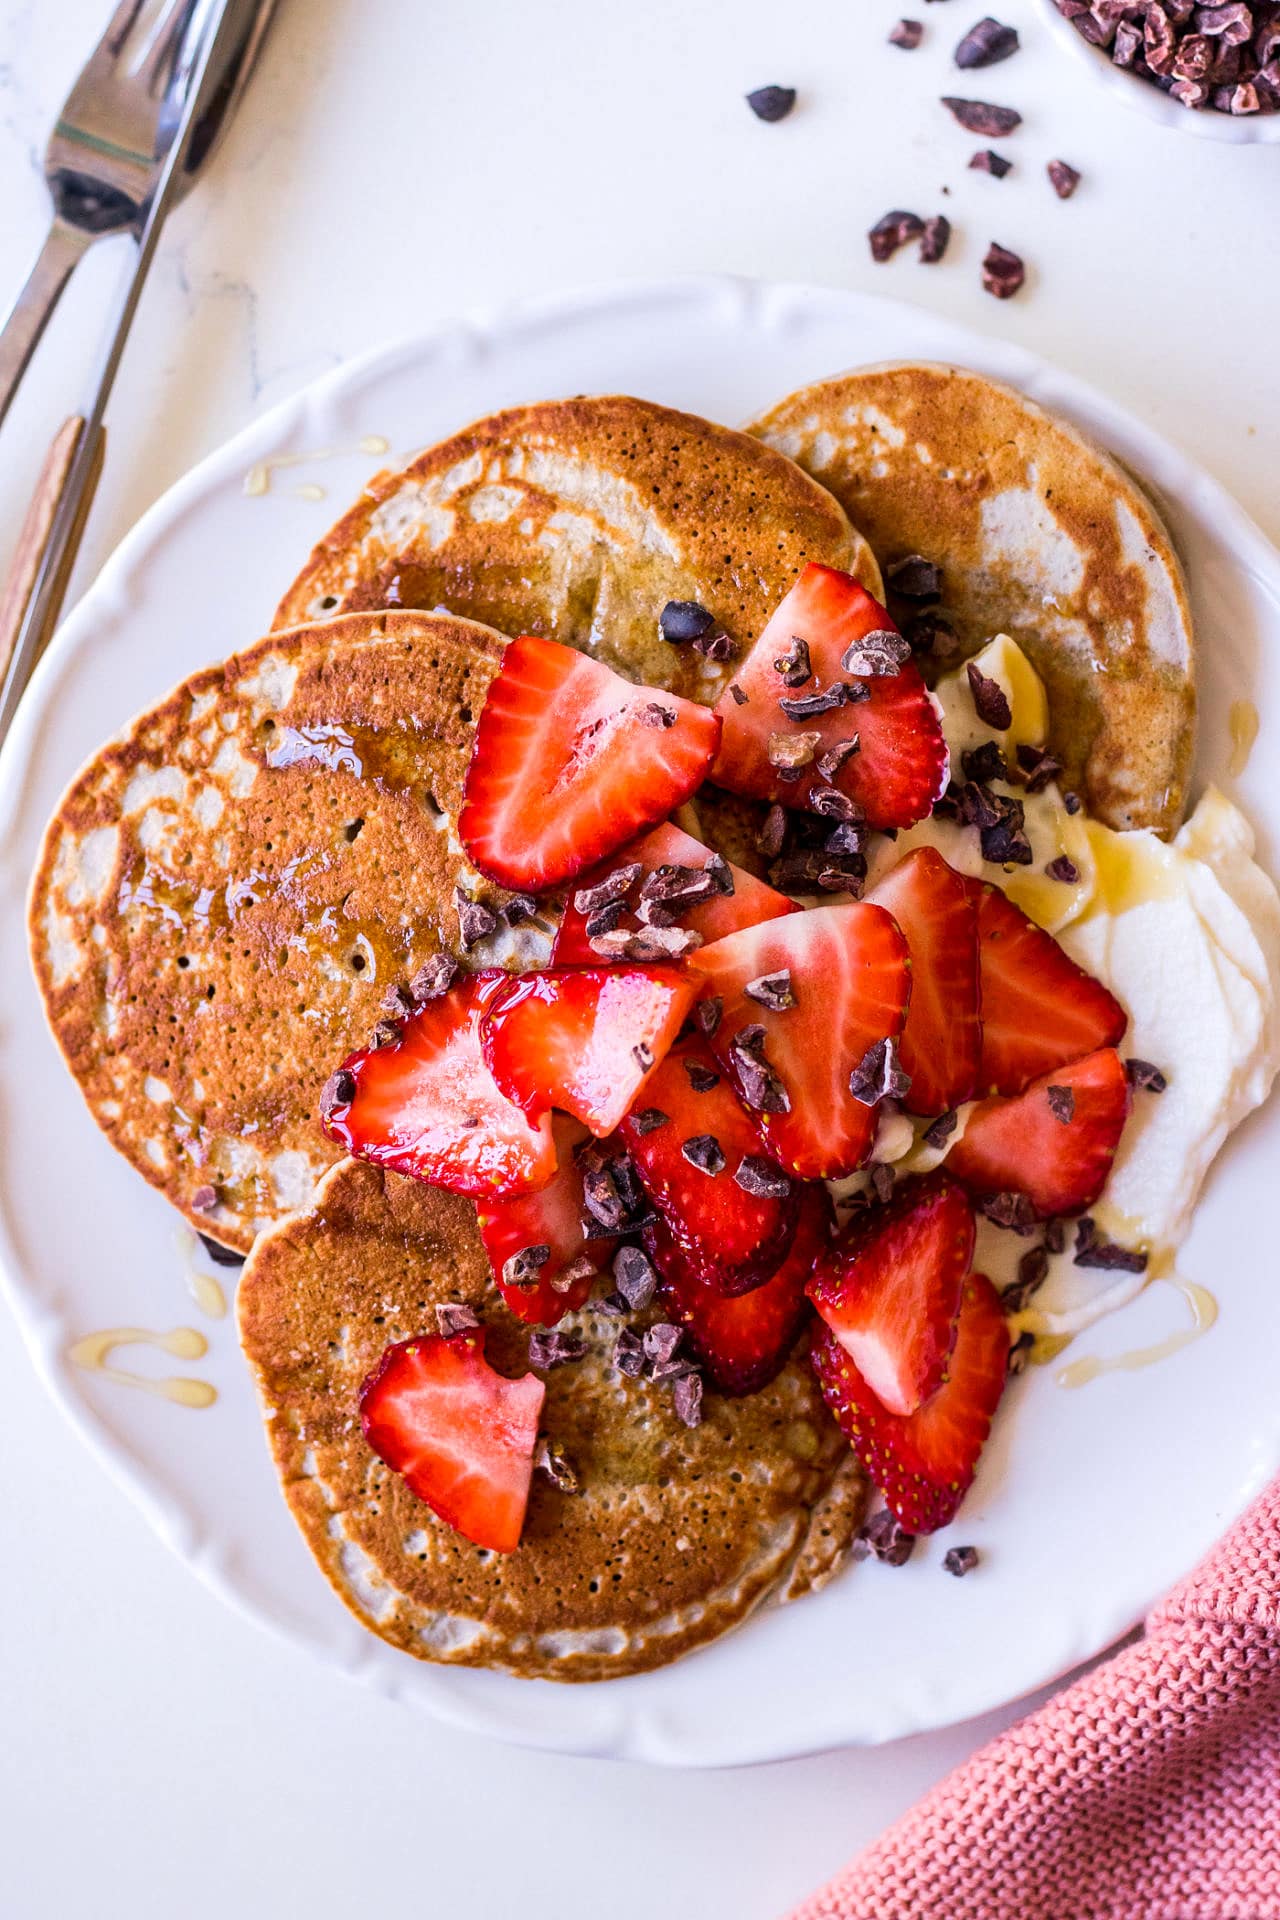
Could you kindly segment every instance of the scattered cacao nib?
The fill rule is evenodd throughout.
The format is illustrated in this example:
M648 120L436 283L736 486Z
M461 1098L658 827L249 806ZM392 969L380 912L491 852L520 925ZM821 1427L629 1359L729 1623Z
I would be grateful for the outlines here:
M782 696L777 704L789 719L800 721L840 708L845 704L852 689L842 682L835 682L825 690L792 697Z
M657 1287L657 1274L646 1254L638 1247L627 1245L619 1249L614 1259L613 1270L617 1291L631 1311L639 1311L648 1306L652 1300Z
M666 603L659 617L659 630L663 639L674 646L697 640L707 634L714 624L713 615L697 602L671 600Z
M935 1151L944 1147L955 1131L958 1123L958 1111L953 1109L938 1117L923 1134L924 1143Z
M723 630L698 637L692 642L694 650L702 656L714 662L723 663L735 658L738 650L735 644Z
M460 1302L437 1303L435 1310L438 1333L445 1338L451 1338L458 1333L478 1327L482 1323L472 1308Z
M398 1043L403 1038L403 1027L398 1021L383 1019L377 1022L373 1030L372 1043L376 1050Z
M904 18L899 20L891 30L888 36L889 43L905 50L915 50L920 44L923 34L923 24L918 21Z
M734 896L735 888L732 869L721 853L713 852L708 859L703 870L710 879L715 891L726 897Z
M745 1155L732 1177L744 1192L756 1197L785 1198L791 1193L792 1183L789 1175L772 1161L760 1155Z
M864 1559L871 1553L878 1561L891 1566L901 1566L910 1558L916 1544L917 1537L905 1531L886 1507L873 1514L861 1531L853 1547L853 1558Z
M1023 743L1018 745L1016 755L1018 774L1030 794L1038 793L1055 780L1062 770L1062 762L1048 750Z
M659 926L669 925L680 915L710 900L720 889L715 875L706 867L698 868L665 863L649 873L640 890L639 916L645 922Z
M701 1423L702 1413L703 1382L700 1374L694 1370L676 1377L673 1388L673 1405L677 1416L686 1427L695 1428Z
M505 1284L522 1287L534 1284L550 1257L550 1246L544 1242L521 1248L507 1259L503 1266L502 1277Z
M856 732L837 743L818 758L817 768L822 780L833 782L838 776L846 761L860 750L860 737ZM857 808L856 813L840 816L851 820L862 817L862 808ZM823 810L814 805L814 796L811 796L809 805L814 812ZM848 805L854 808L857 804L849 800Z
M539 1367L543 1373L549 1373L552 1367L563 1367L570 1361L581 1358L587 1351L587 1341L581 1332L563 1332L557 1327L538 1327L530 1335L530 1367Z
M1059 198L1065 200L1071 198L1080 182L1081 176L1078 170L1061 160L1055 159L1047 164L1046 172L1055 192Z
M552 1441L545 1436L540 1436L536 1446L533 1465L535 1470L545 1475L562 1493L573 1494L579 1490L579 1480L576 1472L558 1443Z
M1012 726L1012 714L1010 702L1004 690L996 680L984 674L974 661L970 660L966 665L966 672L975 711L980 721L996 731L1006 731Z
M619 1293L615 1291L601 1299L597 1304L598 1310L611 1317L622 1317L628 1314L631 1310L625 1298Z
M1067 1224L1062 1217L1048 1219L1044 1226L1044 1244L1048 1252L1052 1254L1060 1253L1065 1249Z
M320 1112L324 1119L330 1118L338 1108L348 1107L356 1095L356 1082L354 1076L349 1070L340 1068L331 1075L323 1088L320 1101Z
M920 603L937 601L941 596L944 574L939 566L917 553L905 556L887 568L885 578L892 591L901 598ZM899 663L906 657L895 647L894 656ZM867 636L862 645L882 637L877 634ZM901 638L895 634L887 636L895 642ZM845 660L846 669L854 671Z
M922 235L924 224L920 216L913 212L897 209L886 213L869 231L867 236L873 260L878 263L886 263L899 248Z
M773 1012L780 1012L795 1007L796 1001L789 969L781 969L769 974L760 976L746 983L743 990L746 995Z
M198 1232L198 1237L212 1261L218 1266L231 1268L244 1266L246 1256L220 1243L202 1232Z
M909 1091L911 1082L900 1064L896 1040L885 1039L872 1044L850 1075L848 1085L852 1097L863 1105L874 1105L883 1098L901 1098Z
M725 1165L725 1157L716 1137L710 1133L691 1137L682 1143L681 1152L686 1161L711 1177L717 1177Z
M1038 1223L1036 1212L1029 1198L1018 1192L1007 1191L979 1201L978 1210L997 1227L1023 1235L1030 1234Z
M882 1204L888 1201L892 1193L895 1182L895 1174L892 1166L883 1162L878 1162L871 1165L869 1176L871 1188L877 1200Z
M754 90L745 96L747 103L757 118L767 123L776 123L788 116L794 107L797 98L796 89L772 84Z
M1079 795L1067 789L1062 795L1063 806L1068 815L1073 816L1079 812L1082 804Z
M712 1071L696 1060L686 1057L682 1062L693 1091L701 1093L710 1091L720 1083L720 1075Z
M749 703L749 697L738 683L730 682L729 691L736 705L742 706Z
M551 1279L550 1284L553 1292L568 1293L579 1283L598 1274L599 1270L596 1260L582 1252L558 1271Z
M1013 162L991 149L983 149L974 153L969 162L970 169L985 172L996 178L1004 178L1012 170Z
M1002 24L988 16L978 21L962 38L955 49L953 58L957 67L966 70L988 67L1003 61L1018 51L1020 42L1016 29Z
M583 1182L583 1195L586 1214L596 1227L587 1237L601 1237L596 1230L602 1229L604 1238L641 1225L642 1216L651 1218L632 1163L626 1155L607 1156L592 1142L581 1155L579 1161Z
M1074 862L1066 855L1061 855L1045 865L1045 872L1048 877L1063 884L1074 885L1080 880L1079 871Z
M842 824L850 826L861 826L866 818L861 806L850 797L836 787L812 789L808 798L808 806L811 812L823 819L833 819ZM842 743L842 754L842 758L848 758L843 749L849 743ZM831 760L834 756L826 755L823 760ZM854 746L856 750L858 738L854 736ZM820 763L819 772L823 769Z
M817 731L803 730L793 733L776 732L769 735L767 745L767 756L771 765L781 772L798 772L813 761L816 748L822 737Z
M866 859L862 853L839 854L820 849L801 849L783 856L770 865L769 880L776 889L793 895L822 891L830 892L857 891L866 875Z
M609 902L589 915L585 923L585 934L589 942L593 942L602 936L613 932L620 926L628 911L627 903L619 898Z
M675 1355L683 1340L683 1331L678 1325L668 1322L659 1322L647 1329L642 1336L644 1351L647 1359L660 1364L670 1361Z
M663 730L668 730L675 725L676 717L674 709L665 706L658 702L649 702L639 710L638 718L643 726Z
M1012 1344L1007 1364L1007 1373L1011 1376L1019 1375L1027 1370L1034 1342L1031 1332L1023 1330Z
M454 900L458 918L460 938L464 950L468 950L495 930L498 924L497 916L481 902L470 899L461 889L455 889Z
M669 1123L669 1116L658 1107L647 1107L632 1116L632 1124L641 1137Z
M416 1010L415 998L410 988L403 984L397 983L389 988L382 1001L382 1011L389 1020L404 1020Z
M1005 796L994 796L999 815L997 823L980 828L980 841L984 859L996 864L1007 865L1011 864L1030 865L1034 857L1030 842L1024 830L1024 812L1021 802Z
M669 928L648 925L633 931L620 927L589 938L592 951L609 960L630 960L644 962L683 958L702 945L702 936L693 929Z
M1148 1262L1147 1252L1127 1249L1100 1234L1092 1217L1084 1216L1077 1223L1075 1248L1073 1264L1085 1268L1140 1273L1145 1272Z
M1006 1289L1002 1297L1002 1304L1006 1313L1011 1314L1021 1311L1027 1301L1042 1285L1048 1273L1048 1253L1042 1244L1027 1250L1019 1259L1016 1282Z
M922 264L936 264L944 257L951 238L951 223L944 215L938 214L925 219L920 242L919 257Z
M1060 1124L1069 1125L1074 1117L1075 1107L1075 1097L1073 1089L1068 1086L1051 1084L1046 1091L1047 1100L1051 1114Z
M214 1185L206 1183L197 1188L192 1194L189 1203L192 1209L201 1213L208 1213L216 1209L219 1199L218 1190Z
M693 1013L694 1024L704 1036L710 1038L718 1029L723 1012L723 999L717 995L709 995L696 1004Z
M865 850L866 830L861 818L861 809L858 809L858 818L841 819L824 838L823 847L829 853L841 855L861 855ZM860 870L861 877L865 877L865 860Z
M951 1547L945 1554L942 1563L944 1570L956 1577L963 1577L975 1568L980 1562L979 1550L970 1545Z
M793 636L782 654L774 660L773 665L785 685L794 689L804 684L812 677L810 651L807 642L798 636Z
M574 908L579 914L589 915L624 899L643 872L642 864L635 862L616 868L593 887L577 890L573 897Z
M910 656L910 644L900 633L888 630L876 630L851 644L842 657L841 663L843 670L859 678L895 677Z
M962 751L961 766L967 782L982 785L993 780L1008 781L1009 771L1002 752L994 741L986 741L979 748Z
M646 1357L641 1336L628 1326L619 1332L613 1351L613 1363L625 1377L638 1378L644 1373Z
M960 788L956 797L956 817L965 825L985 829L997 826L1002 818L998 797L987 786L970 780Z
M756 839L756 849L766 858L775 859L782 851L786 838L788 823L786 810L780 805L775 803L769 808Z
M535 917L538 911L538 902L532 895L514 894L502 909L501 917L509 927L513 928L526 922Z
M1021 124L1022 116L1016 110L988 103L949 96L943 96L942 103L965 130L981 137L996 138L1007 136Z
M745 1104L755 1112L790 1112L790 1097L765 1058L765 1030L762 1025L752 1024L739 1029L729 1049L740 1096Z
M1125 1063L1126 1074L1130 1087L1136 1091L1143 1090L1158 1094L1165 1092L1168 1083L1165 1074L1151 1062L1131 1056Z
M1017 293L1025 282L1025 266L1020 256L997 243L992 242L984 259L982 267L982 284L985 290L1000 300L1008 299Z
M914 653L935 655L940 661L954 658L959 650L960 643L953 626L937 610L925 610L907 625L906 633Z
M410 981L409 988L415 1007L419 1007L443 996L453 984L459 971L457 963L449 954L441 952L434 955L419 968Z

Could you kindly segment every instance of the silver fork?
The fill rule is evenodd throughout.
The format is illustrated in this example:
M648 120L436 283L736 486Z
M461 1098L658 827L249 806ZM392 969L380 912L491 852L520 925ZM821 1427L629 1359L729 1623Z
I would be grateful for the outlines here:
M0 335L0 424L67 280L88 247L101 237L129 231L139 249L89 410L67 422L50 449L0 602L0 742L56 618L101 466L103 447L102 415L165 214L189 189L232 115L265 35L276 0L123 0L64 104L47 146L44 167L55 214L43 250Z

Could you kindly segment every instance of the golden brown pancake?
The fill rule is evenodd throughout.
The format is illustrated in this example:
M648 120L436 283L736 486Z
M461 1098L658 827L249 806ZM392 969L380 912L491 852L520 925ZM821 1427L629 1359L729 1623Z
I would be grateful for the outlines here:
M280 634L189 679L96 756L71 784L48 829L30 895L32 959L54 1033L94 1115L119 1150L201 1230L244 1252L260 1228L309 1201L316 1179L339 1157L317 1124L318 1094L337 1061L370 1036L389 985L407 979L432 952L459 947L455 887L498 905L507 896L478 882L452 832L477 714L504 644L495 633L445 616L367 613ZM518 937L504 930L474 954L492 965L514 956ZM521 928L529 965L546 958Z
M362 1624L417 1658L568 1681L595 1680L654 1668L722 1635L776 1589L787 1599L821 1586L841 1563L860 1522L867 1488L850 1450L827 1413L802 1348L771 1386L743 1400L706 1396L702 1425L690 1430L675 1415L669 1386L623 1377L610 1362L620 1322L591 1307L561 1324L582 1329L589 1345L583 1361L549 1370L540 1432L560 1449L579 1485L568 1493L537 1472L520 1547L510 1556L480 1550L436 1517L365 1445L358 1416L358 1389L390 1342L436 1331L435 1305L457 1300L475 1308L488 1328L486 1357L510 1376L527 1372L528 1332L504 1308L494 1289L469 1202L348 1159L328 1173L311 1209L262 1235L241 1278L238 1308L242 1341L265 1405L270 1444L291 1510L324 1574Z
M1114 828L1151 827L1167 837L1183 813L1194 743L1195 690L1191 616L1185 582L1169 536L1147 496L1121 467L1070 424L987 376L949 366L906 362L862 368L793 393L759 417L749 429L826 485L872 543L887 573L904 556L921 553L944 569L942 610L970 654L1002 630L1024 647L1048 686L1052 747L1065 765L1065 783L1083 792L1092 813Z
M278 609L276 625L288 625L358 608L442 606L511 635L532 631L583 648L630 678L704 700L716 699L730 669L660 640L657 620L667 600L695 600L707 608L736 647L748 648L805 563L812 559L853 571L875 592L881 589L875 556L830 495L784 458L748 436L684 413L623 396L542 403L490 416L421 455L402 471L381 474L318 546Z

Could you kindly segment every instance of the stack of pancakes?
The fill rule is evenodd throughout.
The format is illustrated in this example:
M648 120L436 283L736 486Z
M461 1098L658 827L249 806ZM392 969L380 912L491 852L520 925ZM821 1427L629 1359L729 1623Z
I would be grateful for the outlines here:
M697 600L743 652L809 560L850 570L878 596L902 559L920 553L944 568L942 613L965 654L1005 629L1027 650L1049 686L1056 754L1100 820L1171 833L1182 813L1193 737L1194 687L1187 593L1166 530L1133 480L1074 430L1002 386L956 369L909 364L864 369L790 396L741 433L628 397L531 405L484 420L372 485L316 549L282 601L270 636L184 682L81 771L51 821L32 885L33 960L53 1031L95 1117L122 1154L202 1232L248 1258L239 1291L240 1326L287 1500L324 1573L366 1626L418 1657L575 1681L644 1670L717 1637L768 1596L790 1598L821 1584L845 1559L865 1508L865 1482L822 1402L801 1347L772 1386L743 1400L709 1396L703 1425L687 1430L661 1392L617 1374L596 1338L582 1364L550 1374L543 1427L574 1464L573 1491L539 1475L519 1550L490 1556L441 1523L365 1446L356 1405L360 1385L388 1343L435 1329L435 1305L463 1301L483 1314L500 1370L525 1371L527 1337L495 1291L468 1203L339 1156L318 1125L319 1092L336 1062L368 1040L388 991L441 949L461 954L458 899L480 899L500 916L471 964L545 963L548 939L469 865L455 826L475 723L507 637L530 631L585 649L628 677L714 703L733 668L662 641L657 620L668 600ZM702 834L738 863L757 866L747 803L711 796L701 810Z

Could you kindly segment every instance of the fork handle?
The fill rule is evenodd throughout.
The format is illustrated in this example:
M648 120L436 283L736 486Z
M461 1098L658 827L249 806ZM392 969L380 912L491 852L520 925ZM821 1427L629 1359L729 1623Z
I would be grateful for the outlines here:
M56 217L25 285L16 300L0 335L0 425L4 420L19 383L73 269L95 237Z
M76 414L66 421L51 443L17 541L10 569L0 592L0 683L7 672L43 564L53 526L66 491L86 427L85 417ZM77 502L75 518L48 598L40 632L36 638L34 659L42 653L54 629L101 470L106 436L99 429L94 455Z

